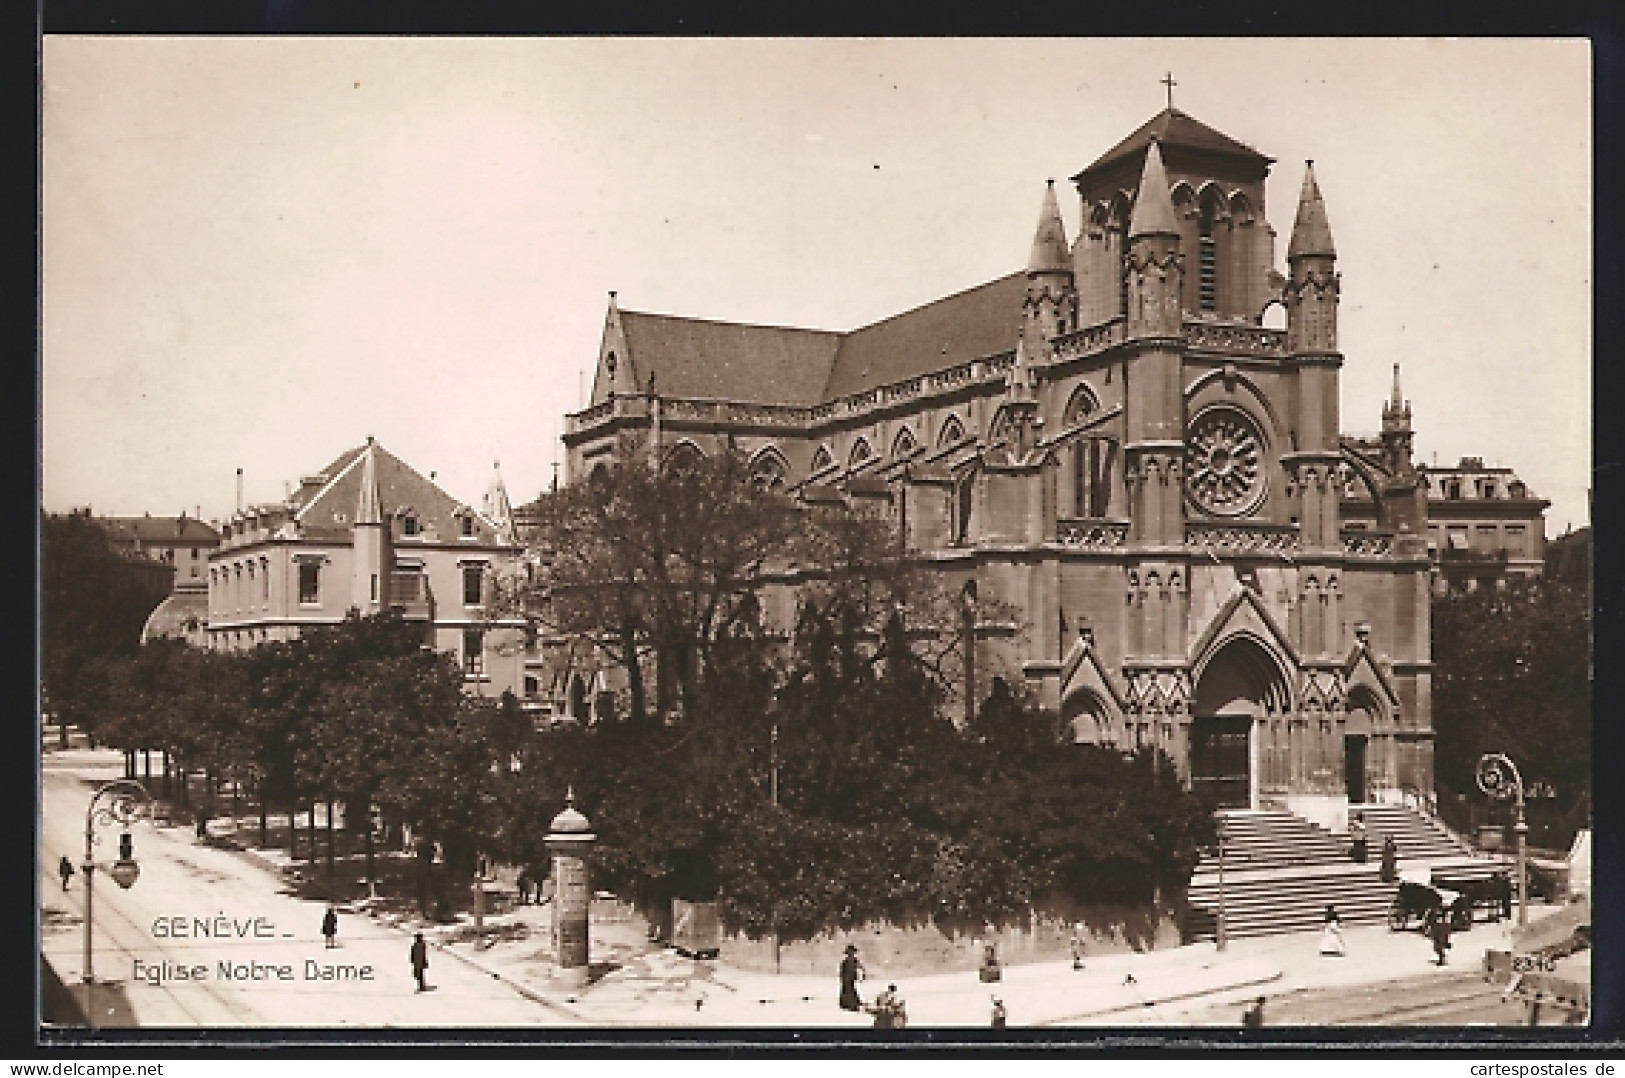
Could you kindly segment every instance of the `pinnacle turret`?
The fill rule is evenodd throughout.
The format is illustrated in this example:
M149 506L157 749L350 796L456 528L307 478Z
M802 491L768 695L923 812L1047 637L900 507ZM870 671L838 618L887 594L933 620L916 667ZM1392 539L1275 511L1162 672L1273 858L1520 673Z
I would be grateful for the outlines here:
M1408 402L1403 398L1400 380L1400 366L1396 362L1393 366L1393 384L1389 401L1385 403L1382 413L1384 430L1389 431L1408 429L1411 413Z
M1154 140L1148 144L1140 182L1134 203L1129 230L1130 239L1141 236L1158 235L1178 236L1179 232L1168 181L1158 142Z
M1072 268L1070 251L1054 187L1054 180L1048 180L1040 216L1027 269L1029 274L1056 273L1070 273Z
M509 497L500 472L500 463L494 461L491 482L483 498L482 507L483 515L494 524L499 534L503 539L511 541L513 537L513 513Z
M382 521L381 498L377 476L375 457L376 445L370 435L363 453L361 483L357 508L354 520L356 525L380 525Z
M1288 252L1288 261L1303 257L1320 257L1335 258L1336 254L1324 203L1314 176L1313 162L1308 160Z

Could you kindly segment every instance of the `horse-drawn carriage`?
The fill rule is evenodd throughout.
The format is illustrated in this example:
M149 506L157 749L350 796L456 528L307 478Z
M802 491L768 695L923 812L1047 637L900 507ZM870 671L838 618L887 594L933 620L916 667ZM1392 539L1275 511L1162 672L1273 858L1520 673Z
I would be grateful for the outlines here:
M1477 873L1426 872L1402 875L1389 911L1389 925L1392 930L1403 931L1410 927L1414 918L1418 927L1425 925L1430 913L1443 910L1453 931L1464 931L1471 928L1475 908L1486 910L1490 921L1499 921L1510 909L1512 886L1505 874L1498 872L1488 876Z

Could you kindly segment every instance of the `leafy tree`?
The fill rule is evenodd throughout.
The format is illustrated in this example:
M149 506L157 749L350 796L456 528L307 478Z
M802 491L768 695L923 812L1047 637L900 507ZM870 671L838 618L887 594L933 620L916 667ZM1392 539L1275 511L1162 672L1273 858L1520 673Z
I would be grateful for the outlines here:
M146 619L164 596L153 589L115 549L104 530L85 513L41 515L41 649L43 686L49 706L61 721L90 729L99 712L92 699L81 699L79 678L86 665L97 660L135 655Z
M1590 606L1586 589L1561 582L1515 579L1502 588L1485 588L1439 597L1433 603L1433 697L1436 781L1441 791L1477 798L1476 765L1482 753L1500 752L1514 759L1527 786L1551 786L1561 811L1582 821L1591 794Z

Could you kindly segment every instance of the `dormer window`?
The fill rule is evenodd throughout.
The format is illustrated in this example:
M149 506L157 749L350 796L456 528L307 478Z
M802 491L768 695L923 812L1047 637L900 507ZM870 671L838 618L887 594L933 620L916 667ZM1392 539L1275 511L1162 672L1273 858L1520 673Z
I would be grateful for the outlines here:
M402 535L406 537L417 537L420 533L420 528L418 519L414 514L408 513L402 517Z
M460 536L463 538L471 538L475 537L475 522L471 513L464 513L459 518Z

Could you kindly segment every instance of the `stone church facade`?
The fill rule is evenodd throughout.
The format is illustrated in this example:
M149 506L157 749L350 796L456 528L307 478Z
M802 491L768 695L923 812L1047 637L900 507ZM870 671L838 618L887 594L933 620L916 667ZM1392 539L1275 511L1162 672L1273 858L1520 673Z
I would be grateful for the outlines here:
M1169 107L1071 179L1081 203L1081 235L1068 241L1053 183L1046 189L1026 269L845 334L638 313L610 298L589 407L567 418L568 476L583 477L607 460L620 433L637 432L668 458L735 447L749 454L759 478L811 500L850 499L892 513L919 559L1022 612L1023 625L977 624L977 668L1017 678L1068 722L1076 740L1120 747L1162 746L1188 782L1229 807L1282 805L1341 830L1348 805L1432 789L1426 487L1411 459L1410 409L1396 381L1377 446L1343 437L1340 429L1337 254L1312 165L1306 167L1282 275L1276 268L1263 184L1273 160ZM1359 530L1344 528L1341 503L1354 495L1368 504Z

